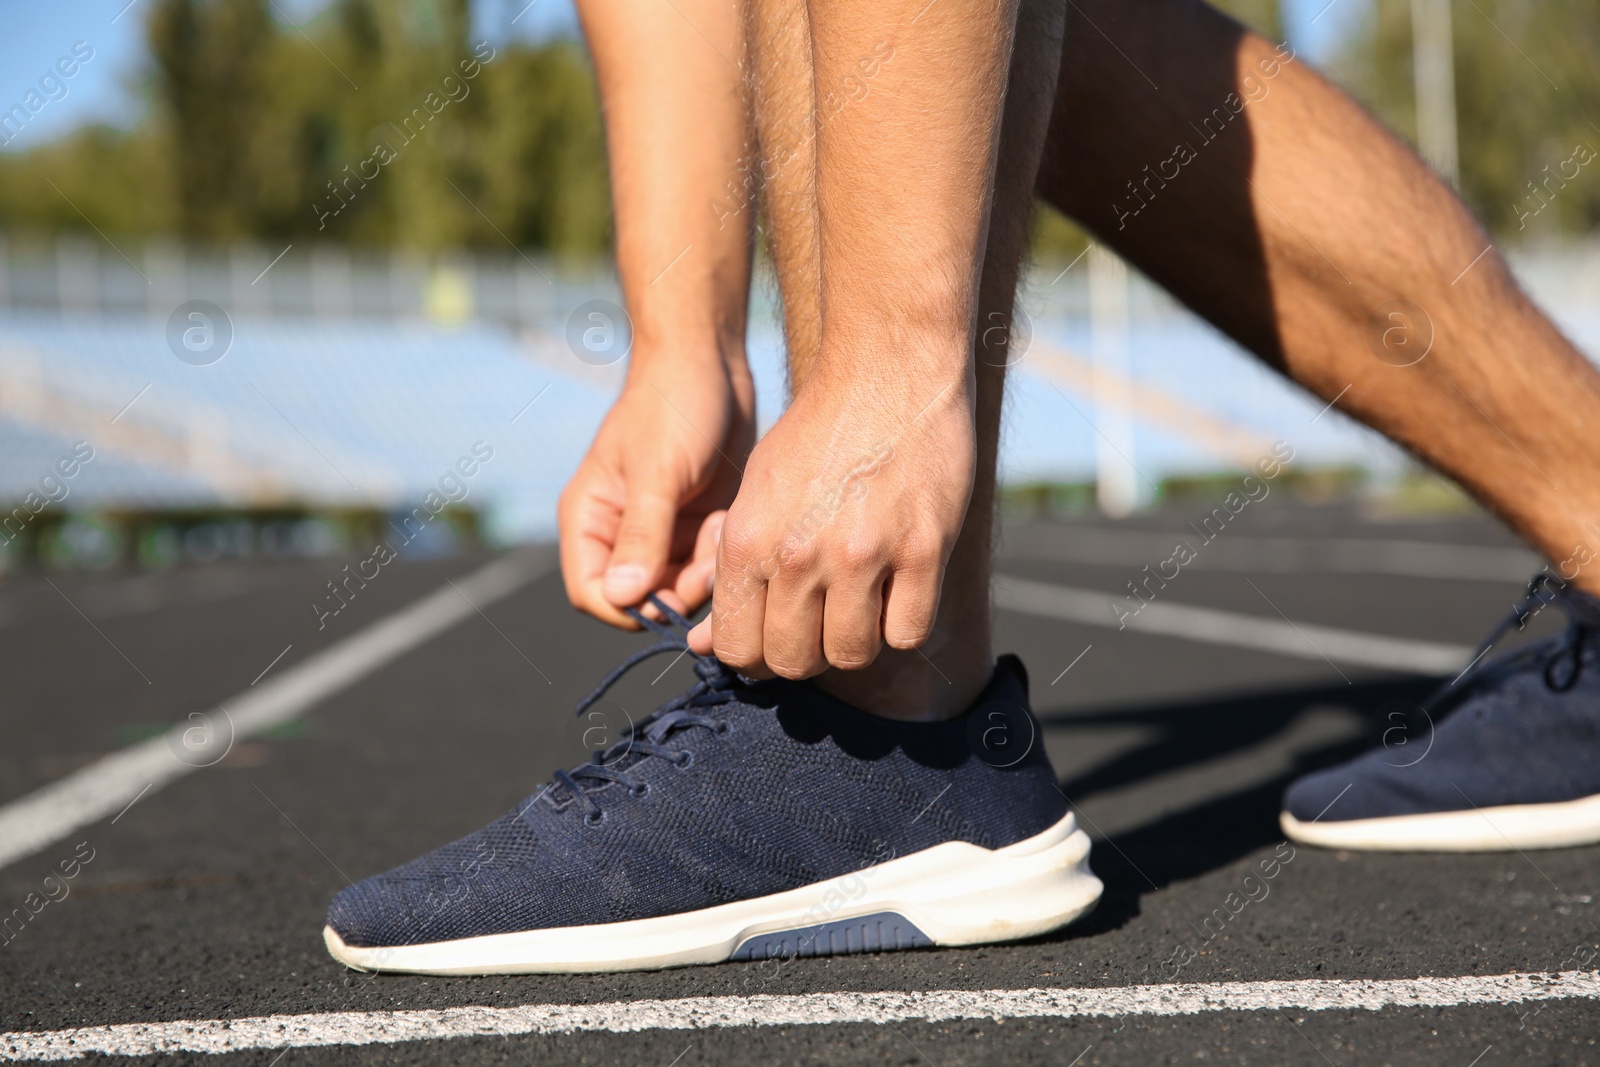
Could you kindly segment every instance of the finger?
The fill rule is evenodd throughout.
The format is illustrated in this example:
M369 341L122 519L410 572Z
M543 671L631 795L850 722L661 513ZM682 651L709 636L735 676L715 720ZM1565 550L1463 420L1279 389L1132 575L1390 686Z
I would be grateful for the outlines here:
M692 653L699 656L711 655L713 651L713 618L709 616L690 630L687 636L687 640Z
M721 544L723 530L728 512L727 509L719 509L708 514L702 523L697 535L693 556L694 560L708 559L714 563Z
M688 607L672 586L668 585L654 591L654 595L675 612L680 615L687 615L693 610ZM666 618L663 613L657 609L651 601L641 605L638 610L647 618L657 621L662 621ZM669 575L668 582L674 582L677 575Z
M726 511L721 509L708 515L700 527L692 558L681 570L673 587L677 602L683 606L677 609L686 614L695 611L711 596L715 578L717 552Z
M763 625L768 591L766 576L755 568L732 569L724 559L719 561L711 615L695 629L709 631L710 640L704 644L708 652L714 653L722 662L751 677L770 677L763 655Z
M577 608L613 625L628 629L638 629L636 623L605 600L601 590L603 574L612 553L612 546L622 511L583 484L574 482L562 496L558 513L559 549L562 574L569 600Z
M719 631L714 600L713 613L699 623L689 635L691 650L702 655L711 655L746 677L757 679L769 679L775 676L764 660L760 638L759 620L752 628L741 626L744 620L753 617L758 620L765 614L760 603L753 604L746 602L742 609L724 613L725 621ZM730 629L741 630L754 630L753 634L741 634L730 641L721 636ZM764 603L765 589L753 599Z
M828 664L836 668L847 670L861 669L873 663L883 644L883 624L882 607L883 581L879 580L864 588L842 584L830 586L827 592L823 618L822 641L823 652Z
M883 595L883 639L890 647L903 650L917 648L926 643L931 634L938 610L940 595L940 575L938 569L928 568L895 570L887 581Z
M714 586L716 568L714 559L691 563L683 568L673 586L674 599L681 605L680 612L687 615L697 611L711 596Z
M617 607L631 606L643 600L647 594L662 584L666 571L677 508L677 500L652 489L641 489L630 491L616 534L615 544L604 573L603 594L606 601Z
M798 680L818 675L828 667L822 648L822 636L825 589L809 574L790 579L780 574L768 587L763 633L763 657L770 670L782 677Z

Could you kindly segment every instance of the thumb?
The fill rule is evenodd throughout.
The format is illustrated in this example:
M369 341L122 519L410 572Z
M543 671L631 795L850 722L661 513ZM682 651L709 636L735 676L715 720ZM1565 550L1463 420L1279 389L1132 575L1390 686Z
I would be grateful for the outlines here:
M629 493L603 581L602 591L607 601L618 607L630 606L638 603L657 586L665 573L677 509L676 500L648 489Z

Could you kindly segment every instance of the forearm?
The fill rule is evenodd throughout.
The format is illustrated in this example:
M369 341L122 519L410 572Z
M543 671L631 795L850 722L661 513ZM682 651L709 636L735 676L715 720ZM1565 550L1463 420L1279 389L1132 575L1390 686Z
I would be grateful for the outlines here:
M811 0L817 104L822 309L823 327L819 370L875 373L899 381L931 375L947 380L971 375L972 335L1004 94L1016 14L1014 3L982 4L960 0L907 0L868 6L857 0ZM862 361L862 348L894 351L893 359ZM874 75L859 93L852 91L873 59L879 59Z
M735 8L705 0L640 5L611 0L580 0L578 6L596 68L606 125L617 238L616 251L620 281L633 323L634 345L629 374L646 373L656 362L718 360L742 370L755 202L745 161L748 145L748 104L737 65L743 53L743 26Z

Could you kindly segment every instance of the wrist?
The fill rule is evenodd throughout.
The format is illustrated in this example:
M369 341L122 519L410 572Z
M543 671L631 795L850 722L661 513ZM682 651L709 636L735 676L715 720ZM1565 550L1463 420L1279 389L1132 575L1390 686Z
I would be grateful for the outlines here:
M883 394L916 396L943 389L956 395L970 391L974 376L972 339L969 331L893 326L880 320L854 328L844 327L832 320L826 326L820 352L810 379L848 388L869 388Z
M730 378L749 377L749 372L743 338L704 331L682 329L635 334L628 362L628 376L630 381L638 375L662 372L695 375L713 374Z
M907 379L921 375L943 383L964 378L972 372L975 310L971 293L942 286L892 286L840 294L833 300L825 293L820 362L868 373Z
M732 374L746 367L745 340L747 325L748 286L740 279L716 274L710 277L690 276L682 270L659 281L661 285L623 283L633 331L633 352L630 365L667 365L673 369L692 372L722 369Z

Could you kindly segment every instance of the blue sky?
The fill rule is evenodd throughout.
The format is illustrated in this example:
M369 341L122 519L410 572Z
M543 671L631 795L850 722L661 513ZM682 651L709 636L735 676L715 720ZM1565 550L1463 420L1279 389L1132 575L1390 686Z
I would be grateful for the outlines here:
M6 33L0 34L0 112L18 102L80 41L93 50L94 55L67 84L66 96L50 101L8 146L6 150L24 150L52 140L87 122L106 120L127 127L137 122L144 107L139 86L144 61L143 14L151 0L77 0L71 3L31 3L8 9ZM577 32L576 16L570 0L472 0L475 36L498 43L511 38L535 40ZM297 23L306 21L327 6L328 0L273 0L280 18Z
M129 127L139 119L143 105L138 83L143 65L142 16L148 0L78 0L72 3L29 3L8 10L7 31L0 35L0 112L17 102L80 40L95 54L67 84L66 96L48 103L6 150L23 150L56 138L89 121L106 121ZM535 40L577 32L572 0L473 0L474 35L498 42L513 38ZM1359 22L1369 0L1282 0L1289 39L1313 62L1327 55ZM327 5L328 0L274 0L281 18L303 23Z
M1280 0L1286 35L1292 44L1314 62L1321 62L1357 29L1369 6L1368 0Z

